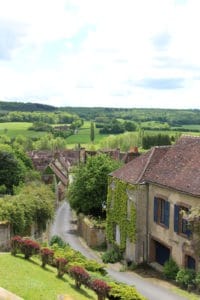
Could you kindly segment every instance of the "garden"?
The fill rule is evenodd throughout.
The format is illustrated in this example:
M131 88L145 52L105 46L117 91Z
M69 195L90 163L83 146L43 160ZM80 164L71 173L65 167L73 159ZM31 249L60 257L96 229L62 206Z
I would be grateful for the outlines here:
M127 286L117 282L113 282L106 273L105 266L95 261L86 259L81 253L72 249L68 244L64 243L60 237L56 236L52 237L49 245L42 245L35 241L29 238L20 236L14 236L11 240L11 255L3 253L0 257L1 264L0 277L0 285L26 299L32 300L37 299L55 299L56 295L61 294L67 294L76 299L96 299L100 300L109 299L144 300L145 298L139 294L133 286ZM6 272L5 276L1 276Z

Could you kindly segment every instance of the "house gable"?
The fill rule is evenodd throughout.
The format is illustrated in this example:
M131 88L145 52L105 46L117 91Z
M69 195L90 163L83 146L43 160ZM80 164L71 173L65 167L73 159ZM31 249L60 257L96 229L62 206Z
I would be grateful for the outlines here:
M182 137L175 145L169 146L154 147L151 150L130 162L110 175L126 182L134 184L148 183L152 183L177 190L184 193L188 193L196 196L200 196L200 186L199 182L200 178L200 137Z
M200 137L186 137L181 138L177 143L171 146L154 147L149 151L110 174L112 182L121 181L125 187L129 185L136 191L140 190L143 186L143 193L137 193L136 200L136 220L140 220L140 222L136 221L136 231L134 243L134 247L129 247L130 241L123 242L126 246L125 252L130 253L126 248L132 249L134 259L136 263L141 262L138 253L145 249L147 260L163 262L171 256L176 260L179 266L187 266L186 262L191 260L199 262L195 255L192 240L186 227L185 229L186 222L182 220L180 214L177 218L177 209L183 208L200 206ZM112 208L115 207L115 200L118 204L117 194L111 189ZM128 212L124 213L124 219L127 219ZM160 251L162 251L164 258L159 256ZM120 238L122 243L122 233L120 230ZM126 199L128 208L129 196ZM108 206L108 214L111 208ZM177 230L176 222L179 222ZM116 212L120 215L120 210Z

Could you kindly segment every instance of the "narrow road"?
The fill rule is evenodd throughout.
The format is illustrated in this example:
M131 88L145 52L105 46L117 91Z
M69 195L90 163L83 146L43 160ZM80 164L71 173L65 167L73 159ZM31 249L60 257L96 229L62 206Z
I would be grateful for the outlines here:
M68 203L64 202L57 210L54 222L52 226L50 236L58 235L66 242L70 244L72 248L80 252L89 259L93 259L99 262L101 261L97 254L92 251L89 247L83 243L76 233L76 225L74 224L72 211ZM186 300L187 298L180 296L176 294L172 291L156 283L152 283L149 279L143 278L136 274L132 272L120 272L116 270L110 263L106 269L108 273L111 277L117 281L125 283L129 285L134 285L138 291L148 299L151 300Z

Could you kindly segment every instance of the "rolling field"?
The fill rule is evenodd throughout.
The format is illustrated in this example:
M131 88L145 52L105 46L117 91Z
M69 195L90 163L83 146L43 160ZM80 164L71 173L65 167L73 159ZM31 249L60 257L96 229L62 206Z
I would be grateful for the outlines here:
M92 145L90 139L90 122L84 122L84 125L78 130L77 134L71 136L67 138L67 145L69 145L74 146L75 144L86 145ZM99 129L97 128L95 128L95 134L94 145L98 145L105 137L108 137L108 135L104 134L99 134Z
M123 150L127 151L131 146L137 146L137 132L132 132L130 136L126 133L118 135L99 134L99 128L95 128L95 138L93 143L91 143L90 138L90 122L85 121L83 126L78 130L76 134L73 135L66 138L66 144L67 148L73 148L79 144L83 147L85 147L88 149L111 148L124 148ZM25 137L38 138L48 133L44 132L38 132L27 130L33 123L23 122L8 122L6 123L0 123L0 135L6 135L11 138L21 135ZM200 132L193 132L196 130L200 130L200 125L183 125L177 128L181 131L165 130L159 130L155 128L151 130L144 130L144 133L149 135L161 133L159 134L167 134L171 136L175 136L179 135L179 133L187 135L200 135ZM184 128L189 131L184 132ZM127 143L123 142L125 137L126 142ZM109 138L109 143L108 140L108 136ZM124 144L128 144L127 146ZM150 125L150 123L147 124Z
M45 134L45 132L37 132L29 130L28 129L31 125L32 127L32 123L24 122L8 122L6 123L0 123L0 135L4 135L4 134L11 138L13 138L17 136L17 135L21 135L27 137L39 137Z

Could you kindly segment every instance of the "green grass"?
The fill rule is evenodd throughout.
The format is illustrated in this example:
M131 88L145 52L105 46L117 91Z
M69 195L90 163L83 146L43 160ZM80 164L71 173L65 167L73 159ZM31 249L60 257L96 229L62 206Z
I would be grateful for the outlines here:
M84 124L78 131L78 133L67 138L67 145L70 145L81 144L82 146L89 145L91 146L92 145L90 139L90 122L84 122ZM99 129L97 128L95 128L95 136L94 145L98 146L98 145L104 138L108 136L108 135L103 134L99 134Z
M200 132L200 125L198 124L194 124L190 125L183 125L179 127L173 127L176 128L181 131L181 130L186 129L192 131L190 132L197 130L199 130Z
M95 293L89 289L81 286L81 290L77 290L74 285L74 281L70 277L65 274L62 279L58 279L56 275L56 269L49 266L44 269L40 267L41 262L37 258L33 258L30 260L26 260L21 256L13 257L9 254L0 254L0 286L20 296L25 300L56 300L58 294L65 294L70 295L73 299L78 300L84 300L88 299L95 300L97 297Z
M6 123L0 123L0 135L2 135L6 134L8 137L13 138L17 136L17 135L21 135L27 137L39 137L47 133L43 132L37 132L28 130L29 127L32 126L32 123L24 122L8 122Z
M66 144L67 148L72 148L76 145L79 144L87 149L91 149L108 148L107 142L103 140L110 135L103 134L99 134L99 128L95 128L95 138L94 143L91 143L90 138L90 122L85 121L83 126L79 129L77 134L71 136L66 139ZM46 132L38 132L27 130L33 123L23 122L9 122L5 123L0 123L0 135L6 134L8 137L13 138L19 135L26 137L34 137L38 138L46 134ZM166 131L157 130L145 130L145 134L156 134L160 133L163 134L167 134L175 136L179 132L170 130ZM192 132L192 130L199 129L200 131L200 125L183 125L182 127L186 128L191 130L191 132L186 132L182 134L195 135L200 135L200 132ZM159 122L148 122L155 125ZM179 128L181 132L181 127L179 127ZM111 136L117 136L116 134Z
M192 293L190 293L186 291L176 287L172 289L175 293L183 297L184 297L189 300L199 300L199 298L200 300L199 295Z

